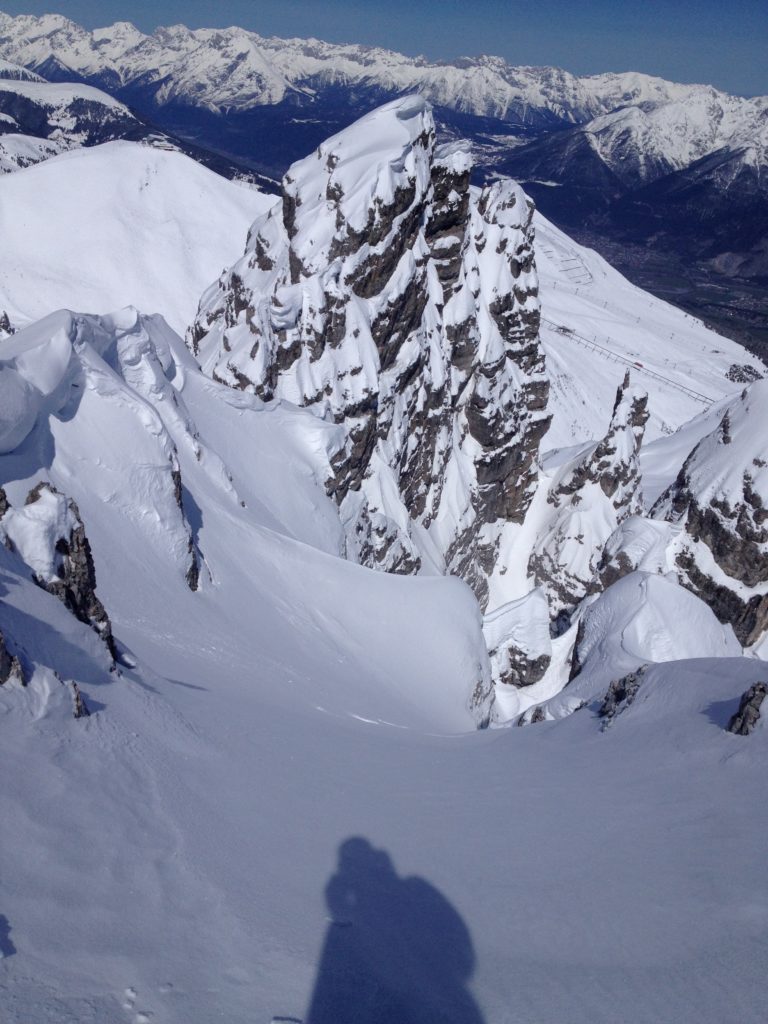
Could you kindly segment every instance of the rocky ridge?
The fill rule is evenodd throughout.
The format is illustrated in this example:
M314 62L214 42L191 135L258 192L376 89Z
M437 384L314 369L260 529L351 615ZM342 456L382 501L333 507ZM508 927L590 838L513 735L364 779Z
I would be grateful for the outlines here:
M548 514L540 530L529 561L529 574L547 592L553 617L570 615L585 595L601 590L613 580L609 577L600 579L599 570L607 541L621 522L643 510L639 457L647 417L648 396L631 385L628 370L618 390L608 430L604 438L568 463L557 474L547 493Z
M533 250L531 203L517 185L506 180L480 190L469 186L470 157L463 145L436 146L430 108L419 98L409 98L386 105L336 136L286 173L281 200L250 229L245 255L205 293L187 341L206 373L231 387L302 406L337 427L327 453L326 490L339 507L345 533L343 555L366 566L402 573L451 573L470 584L486 614L485 633L496 683L533 691L563 669L561 633L574 652L569 675L579 672L577 630L588 601L631 572L674 574L748 645L764 634L767 585L763 557L762 457L744 437L759 438L757 381L732 403L716 438L698 442L676 484L649 515L644 506L639 456L648 415L647 396L626 376L618 391L606 434L597 442L540 460L539 444L548 427L548 379L538 338L539 308ZM710 465L732 422L739 425L738 460L729 459L729 487L738 475L740 489L736 503L709 489ZM706 582L692 552L708 538L724 564Z
M128 308L106 317L56 313L4 339L0 356L0 453L4 453L3 530L16 552L2 552L19 575L53 585L75 614L101 618L90 605L83 511L108 606L119 624L124 555L102 524L102 505L119 518L121 540L154 578L167 577L189 613L214 610L220 593L222 554L216 521L241 556L255 536L243 524L253 516L273 546L278 509L289 507L287 533L305 545L395 574L458 575L471 586L485 614L484 623L467 589L448 579L396 584L427 594L429 582L452 589L473 622L472 655L460 668L472 721L551 721L583 705L643 663L702 655L700 637L707 635L706 657L739 656L745 641L759 654L766 586L762 563L764 382L758 379L690 422L677 410L682 433L650 461L664 471L664 486L650 473L653 494L673 483L651 514L642 501L641 450L648 416L647 397L626 377L608 416L590 409L589 431L567 435L554 419L551 437L580 444L547 451L543 438L562 393L549 382L563 376L555 338L548 371L541 351L533 227L548 228L519 186L506 180L481 189L470 186L471 157L465 144L437 145L431 109L421 98L409 97L387 105L331 139L289 170L280 197L251 226L244 256L206 292L187 342L205 371L163 321ZM308 495L309 520L294 514L285 479ZM728 556L755 571L747 582L727 574ZM277 474L267 463L276 443L291 452ZM590 374L571 364L570 386L586 390ZM586 307L559 299L565 323ZM85 462L92 468L86 485L70 467ZM687 639L673 635L678 614L689 624ZM703 586L684 560L690 556L710 583ZM297 448L280 440L283 429L302 438ZM243 503L228 464L245 484ZM253 463L259 467L259 487L252 487ZM357 580L371 576L347 566Z
M332 139L285 174L282 201L251 228L245 256L206 293L188 340L206 371L215 378L268 399L283 398L304 406L342 426L340 447L331 453L327 489L339 504L346 531L347 555L363 564L409 573L428 563L464 577L484 604L487 576L493 567L500 523L523 520L535 489L538 442L548 426L546 407L548 385L538 338L539 313L532 244L532 207L520 188L505 180L479 192L469 187L470 159L464 146L436 147L433 117L425 101L412 97L389 104Z
M726 406L716 429L703 438L688 456L674 484L660 498L651 513L685 528L676 561L682 583L709 603L721 621L731 622L740 641L747 646L757 641L768 625L768 465L765 448L768 424L765 413L768 383L757 380Z

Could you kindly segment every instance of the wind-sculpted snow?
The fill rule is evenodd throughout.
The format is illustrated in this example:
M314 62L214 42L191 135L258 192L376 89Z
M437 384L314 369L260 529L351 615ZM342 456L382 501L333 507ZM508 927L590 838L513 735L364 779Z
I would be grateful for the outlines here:
M477 606L468 589L455 580L402 581L363 570L337 558L342 532L338 516L317 478L323 466L328 473L326 426L308 413L283 411L205 379L184 345L159 316L143 316L130 308L104 317L59 312L12 336L0 349L0 381L12 373L26 385L31 414L19 401L15 407L24 426L13 449L0 457L0 479L3 484L0 529L13 555L12 571L37 582L110 642L109 621L114 625L115 651L136 633L158 649L206 650L231 671L244 672L263 654L263 668L274 663L275 642L298 647L307 701L321 701L331 714L343 706L364 717L432 722L451 731L468 730L488 719L491 684ZM384 620L409 642L385 658L387 669L356 656L339 668L336 642L358 644L361 630L371 633L368 650L385 652L391 641ZM436 649L416 643L415 636L440 635L435 625L447 616L453 623L452 659L435 672ZM307 682L318 659L326 660L327 690L322 698ZM229 649L242 652L232 663Z
M28 435L36 421L40 403L38 393L12 366L1 366L0 371L0 453L12 452Z
M146 515L145 501L150 497L156 525L148 530L161 556L183 567L187 575L195 559L190 531L184 518L177 481L178 463L175 446L157 413L125 382L142 358L151 363L158 358L135 314L122 324L63 312L54 314L6 340L0 353L0 372L25 382L28 409L18 409L26 434L8 455L16 479L5 484L13 507L31 503L23 487L43 477L68 497L85 497L85 509L95 500L119 506L127 517L140 523ZM33 506L10 516L7 533L37 576L47 583L53 578L59 537L68 538L79 522L79 512L70 510L55 490L37 497ZM94 461L96 472L86 480L78 480L77 465L83 458ZM145 346L134 351L130 344L144 336ZM48 546L33 539L44 534L52 541ZM34 524L47 524L43 532L33 530Z
M431 112L422 99L410 97L383 107L326 143L285 175L282 204L252 226L244 258L206 293L189 339L206 372L216 379L263 396L284 398L344 426L344 442L333 454L328 489L339 503L347 534L347 555L364 564L408 573L426 564L464 576L484 603L502 524L522 520L534 491L537 442L547 428L547 381L537 336L539 315L533 258L530 203L515 184L502 181L480 192L469 188L470 158L463 146L436 147Z

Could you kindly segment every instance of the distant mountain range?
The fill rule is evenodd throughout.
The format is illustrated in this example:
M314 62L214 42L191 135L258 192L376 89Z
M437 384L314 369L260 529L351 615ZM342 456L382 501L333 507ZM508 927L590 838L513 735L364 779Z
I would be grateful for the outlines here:
M623 270L633 273L639 261L625 249L649 244L678 263L677 272L706 284L725 275L734 296L744 281L760 281L768 277L768 97L734 97L705 85L683 85L633 72L579 77L553 67L512 66L496 56L437 63L373 47L332 44L313 39L270 39L240 28L190 30L181 24L146 35L125 21L92 32L59 15L13 17L0 13L0 55L52 81L87 84L108 91L162 131L225 157L232 175L238 166L277 180L295 159L381 102L416 91L433 103L439 130L444 137L469 137L475 150L475 177L481 184L503 173L518 178L543 212L572 233L607 253ZM669 268L642 282L663 289ZM758 302L751 293L739 312Z

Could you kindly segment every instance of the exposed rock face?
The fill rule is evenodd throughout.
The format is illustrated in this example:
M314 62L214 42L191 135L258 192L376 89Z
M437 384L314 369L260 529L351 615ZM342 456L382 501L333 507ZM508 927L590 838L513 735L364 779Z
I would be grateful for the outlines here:
M49 483L43 481L29 492L24 509L14 509L9 523L4 522L8 536L32 570L35 582L60 600L81 621L91 626L104 640L113 658L115 654L110 618L95 592L96 582L94 565L90 547L77 505Z
M7 647L4 635L0 629L0 685L5 684L12 676L16 676L23 684L23 673L19 659L10 653Z
M646 666L642 666L638 670L611 682L598 713L604 720L603 729L615 718L634 702L643 680Z
M731 733L744 736L749 735L754 729L761 716L761 707L768 693L768 684L760 682L753 685L742 695L739 708L730 721L727 728Z
M88 707L84 697L79 688L76 682L72 682L73 710L74 718L78 719L86 717L90 717L91 712Z
M733 382L747 384L763 378L761 373L753 366L746 364L739 364L735 363L731 365L726 373L726 377Z
M2 487L0 487L0 520L4 516L9 506L6 493Z
M493 679L499 684L523 687L532 685L541 679L549 666L552 654L549 624L549 611L546 596L542 589L536 589L522 599L508 603L485 617L484 622L484 632L491 662Z
M754 382L729 404L717 428L701 440L688 456L676 480L655 505L652 513L685 527L676 562L681 582L708 603L720 621L731 624L740 642L746 646L756 642L768 627L768 456L765 451L768 434L768 380Z
M647 395L632 389L628 372L617 394L608 431L605 437L558 471L549 489L547 500L552 509L534 547L529 563L529 572L548 595L552 619L570 613L585 595L602 590L604 583L599 576L606 542L619 524L629 517L643 511L638 457L647 418Z
M470 159L461 145L436 148L432 113L425 102L413 96L387 105L331 139L285 174L282 201L251 228L245 256L205 294L188 341L207 372L217 379L265 397L287 399L343 426L340 446L331 453L327 489L340 506L346 530L347 556L363 564L401 573L417 571L424 558L468 581L484 604L501 526L524 517L535 487L538 443L546 429L548 384L538 340L539 310L532 244L532 205L518 186L504 180L480 192L469 187Z
M15 333L15 329L10 320L7 311L3 310L0 310L0 339L10 336Z
M188 545L188 567L185 574L185 579L190 590L195 591L199 590L200 576L200 568L197 549L190 530ZM175 500L185 525L188 529L187 517L185 513L183 501L183 490L181 474L174 453L174 462L172 472L173 487Z

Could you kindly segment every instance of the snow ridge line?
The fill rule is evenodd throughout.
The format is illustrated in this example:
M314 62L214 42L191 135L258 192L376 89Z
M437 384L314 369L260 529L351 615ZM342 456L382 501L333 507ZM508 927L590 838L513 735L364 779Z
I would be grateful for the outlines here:
M552 328L559 334L572 340L612 360L623 363L632 369L664 383L678 390L707 407L712 406L716 400L694 390L683 384L646 367L633 360L614 351L580 334L571 328L556 323L542 316L541 321Z

